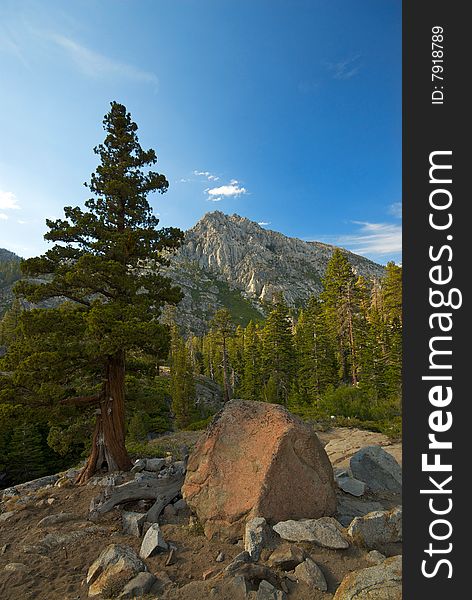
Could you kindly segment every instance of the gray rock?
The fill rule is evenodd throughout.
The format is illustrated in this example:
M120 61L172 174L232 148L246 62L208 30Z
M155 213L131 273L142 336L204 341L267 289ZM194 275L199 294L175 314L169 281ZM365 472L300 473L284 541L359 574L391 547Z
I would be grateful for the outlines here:
M379 446L368 446L360 450L353 455L350 460L350 467L354 477L366 483L367 487L375 493L389 492L397 494L401 494L402 490L402 470L400 466L393 456L388 453Z
M284 543L273 551L268 560L268 565L271 567L278 567L285 571L289 571L295 569L296 566L303 562L305 558L305 551L294 544Z
M361 496L365 493L365 489L366 485L364 482L349 476L346 474L336 476L336 481L339 488L345 492L357 497Z
M148 593L156 582L157 578L153 574L146 572L141 572L127 583L123 589L123 592L119 596L119 600L130 599L134 599L139 598Z
M363 517L356 517L349 526L348 533L354 543L373 549L378 549L387 544L394 543L402 541L402 507L397 507L389 511L378 511L370 513Z
M295 569L295 575L299 581L303 582L311 588L314 588L323 591L327 591L327 583L323 573L317 564L312 559L308 557L300 564Z
M144 471L142 472L136 473L134 477L135 481L141 482L154 481L156 480L156 473L152 472Z
M0 549L0 555L4 555L10 547L12 545L8 543L6 544L4 544Z
M224 562L225 558L225 557L224 553L220 551L217 556L215 560L215 561L219 563Z
M140 472L144 470L146 466L146 459L139 459L137 460L136 460L131 470L132 473L136 473Z
M90 567L87 573L86 581L89 586L89 596L94 596L103 593L111 582L116 579L122 579L126 576L130 580L141 571L147 571L146 565L141 561L132 548L114 544L112 544L106 547ZM127 581L123 581L124 586Z
M128 535L132 535L139 538L141 535L142 527L147 514L143 513L133 512L128 512L124 511L122 514L122 532Z
M27 482L8 488L0 492L0 498L4 499L14 497L19 495L24 496L30 493L46 487L54 485L56 481L61 477L58 473L53 475L49 475Z
M323 517L319 519L306 519L298 521L290 520L278 523L273 526L273 530L282 538L287 540L296 542L307 541L314 542L318 545L323 547L337 549L343 549L348 547L349 543L344 534L341 525L334 519L330 517Z
M78 517L75 514L62 512L52 515L47 516L40 520L37 525L38 528L42 528L52 526L57 524L74 520L77 520Z
M243 564L252 562L252 559L250 555L247 551L243 551L236 556L225 568L225 571L230 574L233 573Z
M387 559L379 565L366 568L355 571L346 575L337 590L333 600L402 600L402 556L397 556L392 558Z
M168 545L165 541L160 527L157 523L152 523L145 535L141 546L140 553L140 557L145 559L154 554L168 550Z
M384 510L384 506L380 503L343 495L338 496L337 519L345 528L349 525L356 516L363 516L371 512L380 510Z
M150 458L146 459L146 463L145 470L148 471L155 472L159 472L166 464L166 460L163 458L153 458L149 459Z
M180 499L176 502L175 502L173 506L174 506L175 510L179 512L188 510L188 506L184 499Z
M272 530L263 517L257 517L247 521L245 528L244 543L245 550L246 550L254 561L257 561L263 548L273 546L273 542L275 537Z
M385 561L386 558L385 555L376 550L369 551L366 557L366 560L373 565L378 565Z
M262 580L259 586L256 597L257 600L286 600L287 597L284 591L279 590L266 580Z

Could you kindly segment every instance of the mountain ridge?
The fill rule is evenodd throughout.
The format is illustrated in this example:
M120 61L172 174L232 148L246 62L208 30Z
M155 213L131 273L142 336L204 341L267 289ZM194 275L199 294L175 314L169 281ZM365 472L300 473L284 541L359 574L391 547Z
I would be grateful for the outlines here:
M205 332L214 313L218 308L225 307L229 309L236 323L246 325L250 319L257 321L264 318L265 310L275 295L283 294L288 306L298 307L304 304L311 295L318 295L322 288L322 280L327 265L336 247L322 242L306 241L264 228L254 221L236 214L228 215L220 211L214 211L205 214L194 226L186 231L183 245L172 257L168 273L175 283L181 286L185 296L175 311L176 320L186 334L201 334ZM377 279L383 276L384 267L366 258L342 249L356 272L368 279ZM0 301L10 303L13 297L11 285L5 285L0 291ZM15 261L20 258L7 250L0 249L0 255Z

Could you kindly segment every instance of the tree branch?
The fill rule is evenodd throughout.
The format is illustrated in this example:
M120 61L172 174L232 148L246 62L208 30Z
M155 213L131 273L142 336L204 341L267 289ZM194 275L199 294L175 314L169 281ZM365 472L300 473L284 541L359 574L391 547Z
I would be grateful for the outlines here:
M101 394L97 394L92 396L85 396L71 397L61 400L59 404L66 405L82 405L95 403L99 403L101 399Z

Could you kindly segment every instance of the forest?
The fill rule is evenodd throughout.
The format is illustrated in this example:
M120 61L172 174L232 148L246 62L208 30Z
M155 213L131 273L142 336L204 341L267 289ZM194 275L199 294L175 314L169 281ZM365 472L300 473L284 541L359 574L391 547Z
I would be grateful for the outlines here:
M178 228L160 228L147 199L152 192L165 193L169 185L165 176L150 169L158 161L154 150L143 150L138 142L137 127L124 106L114 101L103 122L106 140L94 149L101 162L87 184L92 196L83 207L65 207L63 219L47 220L45 239L53 244L44 255L21 261L22 278L15 284L16 298L0 322L0 345L6 350L0 361L0 487L22 482L82 462L84 466L77 483L84 483L98 471L130 468L132 456L148 452L147 441L165 432L180 429L203 429L214 412L198 400L195 380L201 376L220 385L222 403L237 398L282 404L303 418L321 424L354 425L385 432L392 437L401 436L401 366L402 360L401 267L389 262L382 280L369 281L357 275L342 250L335 250L324 275L321 294L297 309L286 305L283 297L274 297L261 321L235 326L227 309L216 310L205 336L183 337L171 316L177 314L182 292L164 273L184 235Z

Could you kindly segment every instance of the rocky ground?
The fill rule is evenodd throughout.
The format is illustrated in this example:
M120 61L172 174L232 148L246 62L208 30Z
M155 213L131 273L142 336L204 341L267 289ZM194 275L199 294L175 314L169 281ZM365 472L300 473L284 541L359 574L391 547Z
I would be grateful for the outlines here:
M273 530L263 519L249 522L243 537L234 543L204 537L201 526L178 495L165 509L157 525L151 525L146 533L131 513L143 513L153 502L132 501L91 520L91 510L104 489L134 478L146 479L146 470L114 481L109 477L97 478L82 487L75 487L68 476L43 481L37 490L34 485L7 491L0 505L0 597L4 600L76 600L88 598L95 592L98 599L116 597L173 600L197 600L201 598L276 600L315 600L363 598L363 589L381 590L368 598L399 598L400 559L390 558L401 554L401 499L395 484L396 466L365 447L382 447L401 463L401 444L391 444L385 436L370 432L340 428L317 433L332 463L337 483L338 512L335 517L278 523ZM383 470L366 487L362 467L379 460ZM192 446L199 434L186 433L166 440L175 448L181 443ZM176 461L168 458L165 468L175 469ZM134 591L124 585L130 580L135 583Z

